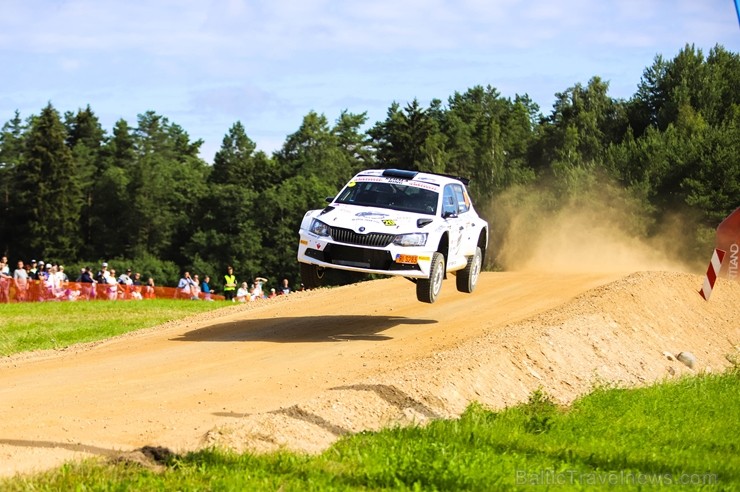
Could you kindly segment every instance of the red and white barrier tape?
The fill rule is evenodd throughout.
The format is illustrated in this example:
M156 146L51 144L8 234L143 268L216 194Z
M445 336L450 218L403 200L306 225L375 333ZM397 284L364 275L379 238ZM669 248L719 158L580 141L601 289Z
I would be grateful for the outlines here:
M724 257L726 252L723 250L715 249L712 256L702 288L699 293L704 299L708 301L715 283L718 274L719 274Z

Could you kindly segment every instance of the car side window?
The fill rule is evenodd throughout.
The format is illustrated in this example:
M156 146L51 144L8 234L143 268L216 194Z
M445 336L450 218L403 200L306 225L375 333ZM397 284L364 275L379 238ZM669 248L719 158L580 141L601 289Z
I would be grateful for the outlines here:
M448 185L444 187L443 198L443 215L456 214L458 213L458 209L457 200L452 185Z
M467 212L470 208L470 201L467 197L467 193L461 185L454 184L453 187L455 195L457 206L457 213L459 214Z

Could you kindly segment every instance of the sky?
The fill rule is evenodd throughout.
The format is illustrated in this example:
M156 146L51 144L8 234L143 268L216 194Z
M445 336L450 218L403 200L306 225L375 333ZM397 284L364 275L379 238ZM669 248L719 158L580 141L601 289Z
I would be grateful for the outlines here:
M288 136L298 130L305 115L312 111L323 115L333 124L343 111L368 114L365 130L385 118L393 101L405 106L416 98L423 107L435 98L444 101L477 85L494 87L506 98L527 94L549 115L557 93L597 76L609 83L609 96L627 99L635 93L643 72L660 55L671 60L688 43L705 53L718 44L735 53L740 52L740 27L734 0L340 0L116 0L0 0L0 127L19 111L22 119L38 114L50 102L61 114L90 107L108 134L121 118L135 128L139 115L151 110L183 128L193 141L202 139L201 156L210 163L229 130L239 120L259 149L269 153L280 149Z

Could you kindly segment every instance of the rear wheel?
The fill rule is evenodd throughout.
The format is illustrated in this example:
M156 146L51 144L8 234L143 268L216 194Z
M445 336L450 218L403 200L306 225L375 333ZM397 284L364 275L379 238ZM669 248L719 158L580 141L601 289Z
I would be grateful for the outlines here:
M416 285L417 299L422 302L431 303L435 302L440 292L445 273L445 260L443 255L439 252L435 252L432 257L429 278L417 279Z
M301 282L306 289L314 289L322 286L324 281L325 269L316 265L304 263L300 263Z
M461 292L472 293L476 286L480 273L482 261L482 253L480 247L476 247L474 255L468 258L467 264L465 268L457 272L456 281L457 290Z

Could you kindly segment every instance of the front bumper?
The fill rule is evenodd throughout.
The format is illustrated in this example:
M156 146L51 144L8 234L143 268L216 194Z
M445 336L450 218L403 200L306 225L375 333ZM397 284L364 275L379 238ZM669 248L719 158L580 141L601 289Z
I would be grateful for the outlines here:
M429 278L431 259L434 252L424 247L402 247L391 245L382 248L340 243L330 239L301 232L297 258L299 262L313 264L327 268L346 270L359 272L401 276L412 278Z

